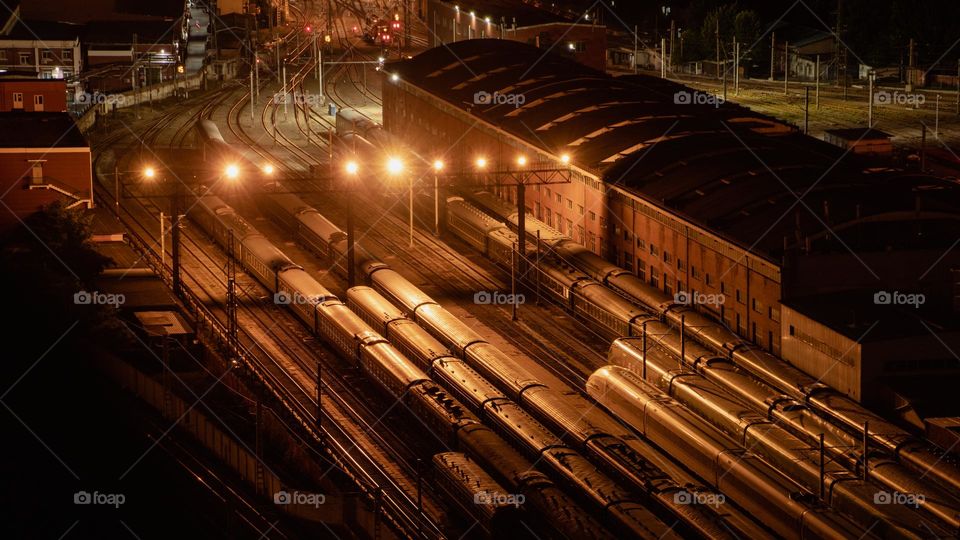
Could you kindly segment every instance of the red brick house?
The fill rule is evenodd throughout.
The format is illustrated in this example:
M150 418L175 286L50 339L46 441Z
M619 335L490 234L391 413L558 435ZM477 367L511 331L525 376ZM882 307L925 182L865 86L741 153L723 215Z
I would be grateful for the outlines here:
M92 205L92 164L89 144L70 116L61 112L10 112L0 114L0 230L7 230L44 206L58 200L63 201L67 206Z
M63 112L67 111L66 100L66 82L61 79L42 79L13 77L5 78L0 74L0 112L22 111L29 112Z

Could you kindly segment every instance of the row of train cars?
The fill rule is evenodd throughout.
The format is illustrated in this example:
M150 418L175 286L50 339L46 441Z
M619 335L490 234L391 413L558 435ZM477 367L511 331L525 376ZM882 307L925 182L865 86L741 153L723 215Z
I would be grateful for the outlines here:
M350 288L346 305L275 247L222 200L209 196L201 198L191 215L212 238L225 246L231 235L239 240L238 261L269 290L294 300L284 304L329 345L355 363L429 427L446 448L464 453L437 459L439 484L458 496L463 506L492 531L505 531L522 508L532 512L558 536L585 537L625 536L642 538L675 534L708 537L762 536L837 538L860 537L865 527L810 498L789 479L756 457L739 452L734 442L685 417L685 423L669 415L646 415L641 431L662 450L708 481L706 485L681 485L625 444L632 435L611 419L592 421L569 403L570 397L545 385L389 267L360 250L360 267L372 286ZM264 212L294 228L298 239L328 258L342 261L346 245L342 231L290 193L263 196ZM872 516L881 523L869 532L878 536L911 537L911 517ZM737 505L697 505L689 501L707 498L730 497ZM580 511L580 503L594 507L593 514ZM482 466L469 468L467 456ZM675 437L680 428L691 436ZM745 515L756 515L762 527ZM658 393L660 404L669 398Z
M241 241L240 262L270 290L309 301L289 303L289 307L322 338L360 365L392 394L399 396L453 448L462 451L459 466L442 468L450 493L457 493L465 508L493 529L505 514L516 517L516 497L503 504L470 504L484 498L475 487L495 485L525 497L524 508L542 517L557 535L577 537L613 534L641 537L675 534L709 537L764 537L807 538L952 536L956 497L937 488L927 489L922 509L880 504L870 496L875 482L916 488L900 462L871 451L867 482L834 466L827 469L821 498L811 486L811 463L817 460L802 436L774 427L821 429L834 441L847 441L849 432L828 426L804 401L790 400L774 386L757 383L752 373L730 362L703 362L699 370L705 381L683 386L668 357L683 351L690 367L715 356L689 339L683 345L666 317L640 318L643 310L621 311L620 328L613 307L626 308L623 293L605 297L603 284L559 257L540 267L540 281L575 314L614 336L638 336L637 327L657 335L657 345L648 348L632 338L616 339L609 356L613 366L598 371L585 386L597 401L631 425L632 431L598 410L585 414L571 404L578 397L543 384L395 272L358 247L362 270L372 286L348 290L351 311L219 200L207 196L197 208L197 220L222 244L228 227ZM298 240L343 272L346 237L334 224L292 194L263 196L264 212L293 231ZM515 233L462 199L453 196L447 203L447 229L500 262L508 261ZM624 276L591 254L544 228L540 231L554 253L577 254L611 277ZM647 455L636 431L686 467L680 471ZM509 210L488 194L470 194L486 210ZM834 445L843 449L830 463L857 462L853 445ZM599 509L600 523L580 511L568 494ZM718 405L701 399L739 387L744 391ZM466 467L470 455L490 476L480 480L477 467ZM749 405L762 404L765 415L750 414ZM715 415L700 419L692 411L714 410ZM724 505L695 504L724 497ZM899 448L920 446L909 438ZM740 434L731 431L739 416ZM690 482L689 470L703 480ZM435 458L437 467L452 460ZM765 392L778 398L767 402Z
M825 492L822 497L836 507L846 507L855 499L869 521L871 502L893 499L920 502L914 505L955 535L960 531L960 472L955 459L770 353L743 340L720 323L609 262L528 214L525 220L526 242L518 242L518 211L487 191L464 192L469 201L454 196L446 205L446 229L508 269L514 245L523 245L525 259L538 262L534 271L523 273L528 283L614 342L608 353L609 363L623 367L674 397L714 426L755 452L762 449L764 457L812 492ZM391 135L355 111L343 110L338 113L336 132L354 154L376 156L391 146ZM872 482L856 496L845 491L858 477ZM758 445L756 432L770 433L769 425L780 438ZM653 357L665 362L663 371L648 369ZM827 462L821 475L819 464L820 446ZM686 381L697 381L686 394L680 392ZM607 371L603 377L618 379L618 370ZM740 418L738 427L729 423L732 418ZM622 388L617 383L603 388Z

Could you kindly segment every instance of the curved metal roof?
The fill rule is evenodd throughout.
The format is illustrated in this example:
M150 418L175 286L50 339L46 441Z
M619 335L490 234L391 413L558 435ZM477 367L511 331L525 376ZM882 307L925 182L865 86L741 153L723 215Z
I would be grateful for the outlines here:
M863 216L914 209L915 193L931 185L943 190L945 182L929 177L893 171L865 173L861 162L834 146L801 134L794 126L733 104L710 104L713 98L676 83L652 76L629 76L615 78L533 46L505 40L479 39L445 44L387 68L405 81L551 154L569 153L576 165L663 208L737 242L743 247L773 256L782 251L785 237L790 245L807 236L816 237L840 222L863 221ZM523 95L522 99L476 104L474 94ZM958 215L957 189L950 189L948 214ZM703 104L683 102L700 98Z

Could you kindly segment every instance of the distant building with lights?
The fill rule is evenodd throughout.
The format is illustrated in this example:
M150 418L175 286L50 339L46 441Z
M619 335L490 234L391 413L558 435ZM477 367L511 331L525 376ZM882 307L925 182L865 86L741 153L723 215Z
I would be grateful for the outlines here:
M49 79L70 79L81 72L82 67L81 46L80 38L83 29L81 25L44 21L28 21L20 19L20 10L15 6L12 11L0 10L0 71L32 72L36 78Z
M567 17L529 5L499 1L479 2L474 6L468 3L439 0L425 0L426 19L430 32L430 45L435 46L469 39L484 38L495 38L522 42L563 55L594 69L604 72L607 62L607 28L601 25L596 25L586 20Z

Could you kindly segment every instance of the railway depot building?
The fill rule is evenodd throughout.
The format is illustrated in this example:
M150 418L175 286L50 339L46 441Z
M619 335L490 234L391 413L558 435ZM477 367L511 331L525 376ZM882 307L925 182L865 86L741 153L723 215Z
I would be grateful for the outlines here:
M798 359L814 349L784 348L784 340L792 340L781 302L849 291L871 298L880 290L924 294L928 300L922 312L948 319L955 314L953 268L960 267L960 252L950 249L960 216L956 185L919 173L866 165L853 153L801 134L796 127L660 78L634 75L615 78L531 46L503 40L487 39L453 42L403 62L388 65L384 70L383 127L415 147L426 158L457 156L465 162L449 166L468 168L476 158L485 157L490 170L514 169L521 154L531 163L562 167L561 156L570 156L571 183L527 187L525 201L527 212L672 296L684 290L693 298L723 299L698 305L743 337L777 354L793 351ZM489 190L514 203L515 190L488 178Z

